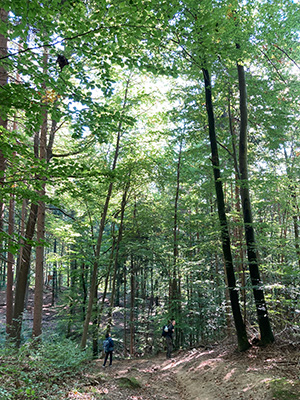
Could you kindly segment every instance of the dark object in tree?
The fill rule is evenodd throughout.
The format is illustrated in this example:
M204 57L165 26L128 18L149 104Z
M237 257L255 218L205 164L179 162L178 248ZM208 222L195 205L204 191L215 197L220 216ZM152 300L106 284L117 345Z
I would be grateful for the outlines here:
M69 63L67 59L64 55L58 55L56 62L59 66L62 72L63 67L67 65L69 65Z

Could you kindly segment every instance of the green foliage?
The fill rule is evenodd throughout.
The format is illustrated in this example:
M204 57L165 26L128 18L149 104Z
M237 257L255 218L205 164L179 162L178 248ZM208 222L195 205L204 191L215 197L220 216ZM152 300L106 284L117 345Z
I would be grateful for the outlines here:
M275 379L270 382L271 389L272 391L273 399L280 400L295 400L299 399L300 382L296 382L296 383L291 380L287 378L281 378L279 379Z
M182 144L177 222L179 251L176 267L181 286L180 300L181 316L177 326L184 334L180 345L185 346L217 339L224 335L227 313L223 265L212 174L203 86L199 81L202 67L210 68L212 75L214 102L222 172L236 268L245 269L245 282L238 276L238 286L246 291L245 304L249 323L254 324L254 307L245 256L243 237L236 237L242 218L237 208L239 183L234 168L234 144L238 146L239 114L236 62L243 62L246 68L249 116L249 167L255 227L266 293L274 323L279 332L287 324L296 331L295 316L299 309L299 278L294 226L300 194L296 184L299 169L298 106L299 89L297 61L298 50L297 2L290 0L283 2L193 1L111 1L85 2L74 0L35 1L3 0L1 6L10 11L7 23L1 25L1 33L9 37L9 57L0 61L11 77L9 83L0 88L1 113L9 119L9 130L1 130L1 151L6 160L5 182L1 187L1 197L8 206L11 193L15 195L17 224L21 225L22 200L41 201L38 191L46 178L47 192L42 199L47 204L46 227L48 245L52 248L55 239L60 245L61 254L48 251L44 261L48 272L57 264L64 284L70 284L63 302L65 316L58 325L62 331L67 326L75 335L81 333L83 299L89 288L91 268L95 260L95 247L105 199L110 182L114 184L99 262L99 287L102 291L110 260L112 245L120 224L120 205L125 182L131 180L130 193L125 212L124 231L119 253L118 274L130 273L130 260L133 260L137 289L134 310L136 332L140 332L137 348L143 353L147 347L145 315L149 316L152 331L157 331L169 312L168 297L174 264L174 208L179 148ZM48 113L48 140L51 127L57 122L53 151L48 162L40 161L34 153L33 133L39 132L45 108ZM70 366L55 342L48 344L51 353L42 348L34 356L36 364L46 359L50 369L75 367L80 361L80 355L69 350L74 364ZM3 250L18 254L21 238L18 231L11 239L5 229L1 235ZM121 136L120 151L116 168L112 171L117 134ZM70 64L60 70L56 62L58 53L64 53ZM27 395L34 398L35 385L28 383ZM119 297L128 289L120 277ZM151 298L158 297L158 303L147 313ZM48 53L48 62L44 65L45 48ZM26 327L25 338L30 337L30 328ZM229 111L233 127L229 129ZM123 98L127 89L127 103Z
M29 342L20 348L18 352L6 350L0 350L0 399L16 399L20 398L31 399L40 399L45 397L49 399L57 399L59 395L63 396L64 392L63 387L63 383L67 378L72 376L77 373L84 364L90 357L89 353L82 352L74 342L57 336L53 336L46 339L42 342ZM54 395L49 395L49 390L54 394L56 385L60 387ZM3 397L8 394L9 393L8 397Z
M121 377L117 379L117 381L120 387L132 389L136 389L141 387L141 385L138 380L134 377Z

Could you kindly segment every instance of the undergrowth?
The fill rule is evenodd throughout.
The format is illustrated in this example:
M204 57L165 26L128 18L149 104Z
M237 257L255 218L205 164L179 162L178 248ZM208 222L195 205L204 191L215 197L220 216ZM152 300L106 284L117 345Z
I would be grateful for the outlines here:
M299 395L300 384L296 383L285 378L278 378L280 379L275 379L271 382L271 386L273 397L274 400L299 400L300 396Z
M81 368L87 360L91 358L91 354L87 352L83 352L77 344L68 339L53 336L40 342L36 342L32 341L27 343L18 350L11 348L0 349L0 400L47 399L56 399L63 395L68 389L68 380L80 372Z

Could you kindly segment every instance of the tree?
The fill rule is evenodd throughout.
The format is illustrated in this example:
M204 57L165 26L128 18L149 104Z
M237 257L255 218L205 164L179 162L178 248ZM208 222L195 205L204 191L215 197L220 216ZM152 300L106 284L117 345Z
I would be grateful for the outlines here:
M40 199L38 203L37 220L37 240L38 244L36 248L36 258L35 281L34 313L33 326L33 337L39 337L42 332L42 317L43 295L44 274L44 270L43 266L44 262L44 246L43 242L45 237L45 203L43 199L45 195L45 183L42 183L42 186L39 192ZM47 159L47 133L48 115L47 104L41 105L42 121L41 132L39 142L39 159L44 163ZM44 73L47 73L48 56L46 48L44 51ZM40 176L40 180L45 180L45 177ZM43 87L44 91L46 88L45 83Z
M250 346L247 337L245 325L241 314L236 286L232 256L231 251L229 232L225 210L224 198L221 178L218 152L213 111L211 89L211 83L208 70L203 69L203 73L205 84L206 105L209 125L209 132L211 145L212 161L214 174L215 184L218 206L218 211L221 229L222 243L223 252L229 289L232 311L234 319L238 341L238 346L241 351L247 350Z
M257 248L254 233L253 221L250 197L247 158L247 126L248 122L246 85L244 69L242 65L238 64L238 70L240 97L240 111L241 115L239 149L239 167L241 182L241 186L240 191L243 211L245 232L250 273L255 301L257 312L259 326L261 335L260 339L261 343L265 345L273 342L274 338L269 319L259 271L257 255Z
M2 93L8 80L8 73L6 67L1 62L0 67L0 87ZM5 158L1 149L0 150L0 185L2 186L5 180L5 176L6 162ZM7 37L0 32L0 57L6 57L7 53ZM0 139L3 132L7 127L7 118L3 110L0 114ZM4 202L1 197L0 204L0 236L3 231L3 227L4 221L3 223L4 211ZM2 8L0 8L0 20L2 24L5 24L7 17L8 13ZM0 240L2 241L2 237Z

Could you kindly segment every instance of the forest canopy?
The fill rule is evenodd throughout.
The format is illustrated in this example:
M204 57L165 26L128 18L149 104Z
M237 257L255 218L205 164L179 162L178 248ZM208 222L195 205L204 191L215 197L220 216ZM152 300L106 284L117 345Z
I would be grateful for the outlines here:
M175 348L186 348L236 335L239 350L248 350L254 338L264 345L271 343L278 337L299 338L299 275L300 259L299 226L299 49L298 2L291 0L280 1L154 0L107 1L79 0L14 1L2 0L0 38L0 235L1 240L0 285L5 297L5 316L1 323L1 344L12 343L18 347L32 338L42 339L48 328L44 323L44 299L47 294L57 314L56 333L98 353L99 338L113 330L123 355L158 352L162 325L172 318L176 319ZM32 323L24 323L29 292L34 292Z

